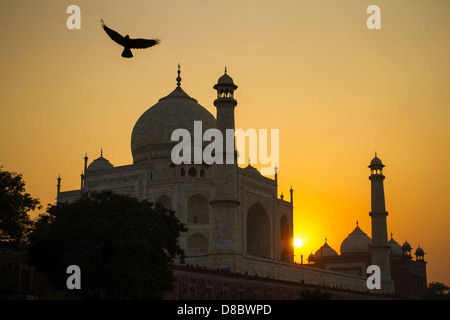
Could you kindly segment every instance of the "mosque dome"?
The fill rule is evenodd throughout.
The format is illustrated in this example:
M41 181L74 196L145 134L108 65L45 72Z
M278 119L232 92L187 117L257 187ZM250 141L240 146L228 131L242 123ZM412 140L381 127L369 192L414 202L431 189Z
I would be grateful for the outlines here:
M326 239L324 245L315 252L314 257L316 259L333 256L338 256L337 252L328 245Z
M202 121L202 133L209 128L215 128L215 119L213 115L185 92L180 85L181 78L177 77L178 85L170 94L165 97L161 98L158 102L143 113L136 123L133 129L131 139L131 148L134 162L147 159L149 150L154 149L160 149L167 145L171 146L177 144L177 141L171 141L171 137L174 130L182 128L188 130L191 134L192 142L194 135L194 121Z
M402 248L393 238L391 233L391 238L388 243L391 249L391 255L402 255Z
M406 241L405 242L402 246L402 249L405 250L411 250L411 248L410 244Z
M375 165L382 165L382 161L377 157L373 158L370 165L372 166Z
M87 172L91 172L99 170L108 169L113 168L113 166L108 160L103 157L103 154L102 151L100 157L94 160L87 168Z
M416 250L415 253L417 255L423 255L424 253L423 249L419 246Z
M358 227L358 224L355 229L345 238L341 244L340 249L341 254L355 253L368 252L371 244L371 238Z
M233 97L233 92L238 88L234 83L233 79L227 74L227 70L225 66L225 73L219 78L217 83L212 87L217 91L218 95L218 99L213 103L217 106L216 103L220 103L221 99L227 98L226 101L230 98L235 102L236 102Z
M222 84L229 84L234 85L234 83L233 79L226 73L226 69L224 75L221 76L218 80L217 84L221 85Z
M384 166L381 160L378 158L376 153L375 152L375 156L372 160L369 166L370 167L384 167Z

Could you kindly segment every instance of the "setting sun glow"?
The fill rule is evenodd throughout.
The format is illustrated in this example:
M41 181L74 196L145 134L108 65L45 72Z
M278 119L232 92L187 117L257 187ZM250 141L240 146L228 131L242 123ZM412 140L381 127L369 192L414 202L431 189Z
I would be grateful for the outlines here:
M303 240L299 238L295 238L294 241L294 247L298 248L302 246L303 244Z

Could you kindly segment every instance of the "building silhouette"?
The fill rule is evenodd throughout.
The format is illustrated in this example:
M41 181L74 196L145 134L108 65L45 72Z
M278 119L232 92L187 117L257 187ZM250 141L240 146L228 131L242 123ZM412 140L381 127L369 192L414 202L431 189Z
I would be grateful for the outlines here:
M396 276L407 269L416 276L416 282L426 282L425 263L421 252L419 261L412 261L404 250L399 260L393 259L392 242L387 240L387 229L384 199L382 163L376 156L370 164L372 192L372 238L368 237L358 226L342 243L340 256L326 243L313 255L308 258L308 264L295 264L293 257L293 189L290 190L290 201L285 201L283 196L278 197L277 171L273 179L261 175L257 169L249 164L244 168L238 167L237 162L211 165L204 162L175 164L171 158L171 151L177 143L171 140L172 133L179 128L187 129L194 136L194 121L202 121L202 131L212 128L220 130L224 137L227 129L235 129L235 109L237 105L234 95L237 88L232 78L225 72L213 87L218 94L213 103L216 108L216 118L181 88L180 66L175 89L143 113L136 122L131 137L132 165L115 166L102 155L88 164L89 158L85 155L80 190L61 191L61 177L58 177L57 202L74 201L84 192L109 190L157 203L174 210L177 216L189 229L179 239L180 246L186 251L186 266L178 266L174 268L177 278L171 298L236 298L277 298L277 294L285 296L280 288L284 286L311 286L353 292L355 297L368 295L366 267L372 263L381 267L382 289L375 292L393 296L397 288ZM405 274L398 291L407 296L416 297L406 283L409 279ZM258 283L247 289L250 293L243 293L240 288L249 281L248 277L258 277ZM224 158L238 159L235 147L232 154L224 147ZM224 274L234 281L235 285L230 287L223 280ZM260 283L263 278L276 284L270 287ZM199 270L207 270L209 278L199 274ZM189 293L194 286L197 290L194 295ZM204 289L204 296L199 292Z
M181 236L180 243L187 255L186 263L228 268L238 271L245 271L248 263L243 257L254 257L293 263L292 235L293 231L293 206L291 189L291 202L277 198L277 178L271 179L261 175L257 169L250 164L244 168L238 167L235 147L231 152L224 147L224 159L234 159L233 163L213 164L195 163L194 155L196 146L192 140L191 164L176 164L172 161L171 152L178 141L171 141L173 131L182 128L195 135L194 121L201 121L202 133L211 128L219 129L225 138L227 129L235 129L235 121L234 112L237 102L234 98L234 92L237 88L232 78L225 72L213 87L218 94L214 102L217 112L216 118L182 89L180 71L179 67L175 89L142 114L134 126L131 138L132 164L114 167L101 150L100 157L89 163L86 155L81 181L81 189L61 192L61 180L58 180L57 202L70 201L79 197L82 192L110 190L161 204L175 211L178 218L187 225L188 231ZM208 145L203 142L203 149Z
M325 242L316 252L308 257L308 263L322 269L364 276L369 265L379 265L381 273L382 290L388 290L397 296L405 298L423 298L426 294L427 283L426 270L426 263L423 249L419 246L416 250L416 261L411 258L411 246L406 241L401 247L393 238L392 232L389 242L387 238L387 227L386 218L388 214L386 210L383 183L384 178L383 171L384 166L381 160L375 155L369 166L371 173L369 178L371 182L371 210L369 214L372 220L372 238L359 228L357 220L356 227L342 242L340 248L340 255Z

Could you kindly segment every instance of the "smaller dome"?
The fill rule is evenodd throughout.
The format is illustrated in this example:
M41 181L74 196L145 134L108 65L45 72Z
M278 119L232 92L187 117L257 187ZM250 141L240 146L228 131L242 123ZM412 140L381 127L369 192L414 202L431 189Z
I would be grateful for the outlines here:
M217 83L213 88L217 90L220 87L230 87L235 90L237 87L234 83L233 79L227 74L227 70L225 66L225 73L219 78Z
M423 250L420 246L419 244L419 247L416 249L415 254L418 255L424 255L424 251Z
M234 82L232 78L226 73L225 74L221 76L218 80L218 84L234 84Z
M371 165L382 165L382 161L377 157L376 156L373 160L372 158Z
M87 171L90 172L100 170L113 168L114 166L106 159L102 156L102 151L100 157L96 159L87 167Z
M402 251L410 251L411 249L411 248L410 244L406 241L405 242L402 246Z
M368 252L371 244L371 238L358 227L358 224L355 229L347 236L342 243L340 248L341 254L355 253Z
M327 241L326 239L324 245L315 252L314 258L317 259L324 258L322 257L338 256L337 252L328 245L326 241Z
M391 238L388 243L391 249L391 255L402 255L402 248L393 238L391 233Z
M384 167L384 166L381 160L378 158L376 153L375 152L375 156L372 160L369 166L370 167Z
M410 259L411 259L411 251L412 249L410 245L406 240L405 242L402 246L402 256L406 257Z
M377 157L377 153L375 151L375 159L374 157L370 163L369 168L373 170L382 169L384 166L383 162Z

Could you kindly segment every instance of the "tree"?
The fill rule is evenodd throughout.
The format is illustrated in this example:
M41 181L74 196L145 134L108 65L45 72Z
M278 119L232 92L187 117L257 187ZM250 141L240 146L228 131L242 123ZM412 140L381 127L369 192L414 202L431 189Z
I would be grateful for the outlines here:
M187 229L175 216L174 212L159 205L154 205L146 201L139 201L135 198L106 191L83 194L77 201L49 206L46 213L39 216L33 232L30 237L30 246L28 250L30 262L39 271L47 275L53 289L67 289L66 281L70 275L65 272L70 265L77 265L81 271L81 290L75 290L84 298L117 299L157 299L162 297L164 291L170 290L174 279L170 265L174 263L176 256L184 263L184 251L178 246L178 236Z
M429 299L450 299L450 287L447 286L443 283L437 282L433 282L428 285L426 298Z
M28 214L29 211L41 208L39 200L31 197L30 194L25 192L25 183L21 174L2 170L2 166L0 166L0 242L6 242L15 246L19 246L25 243L32 226L32 221Z

